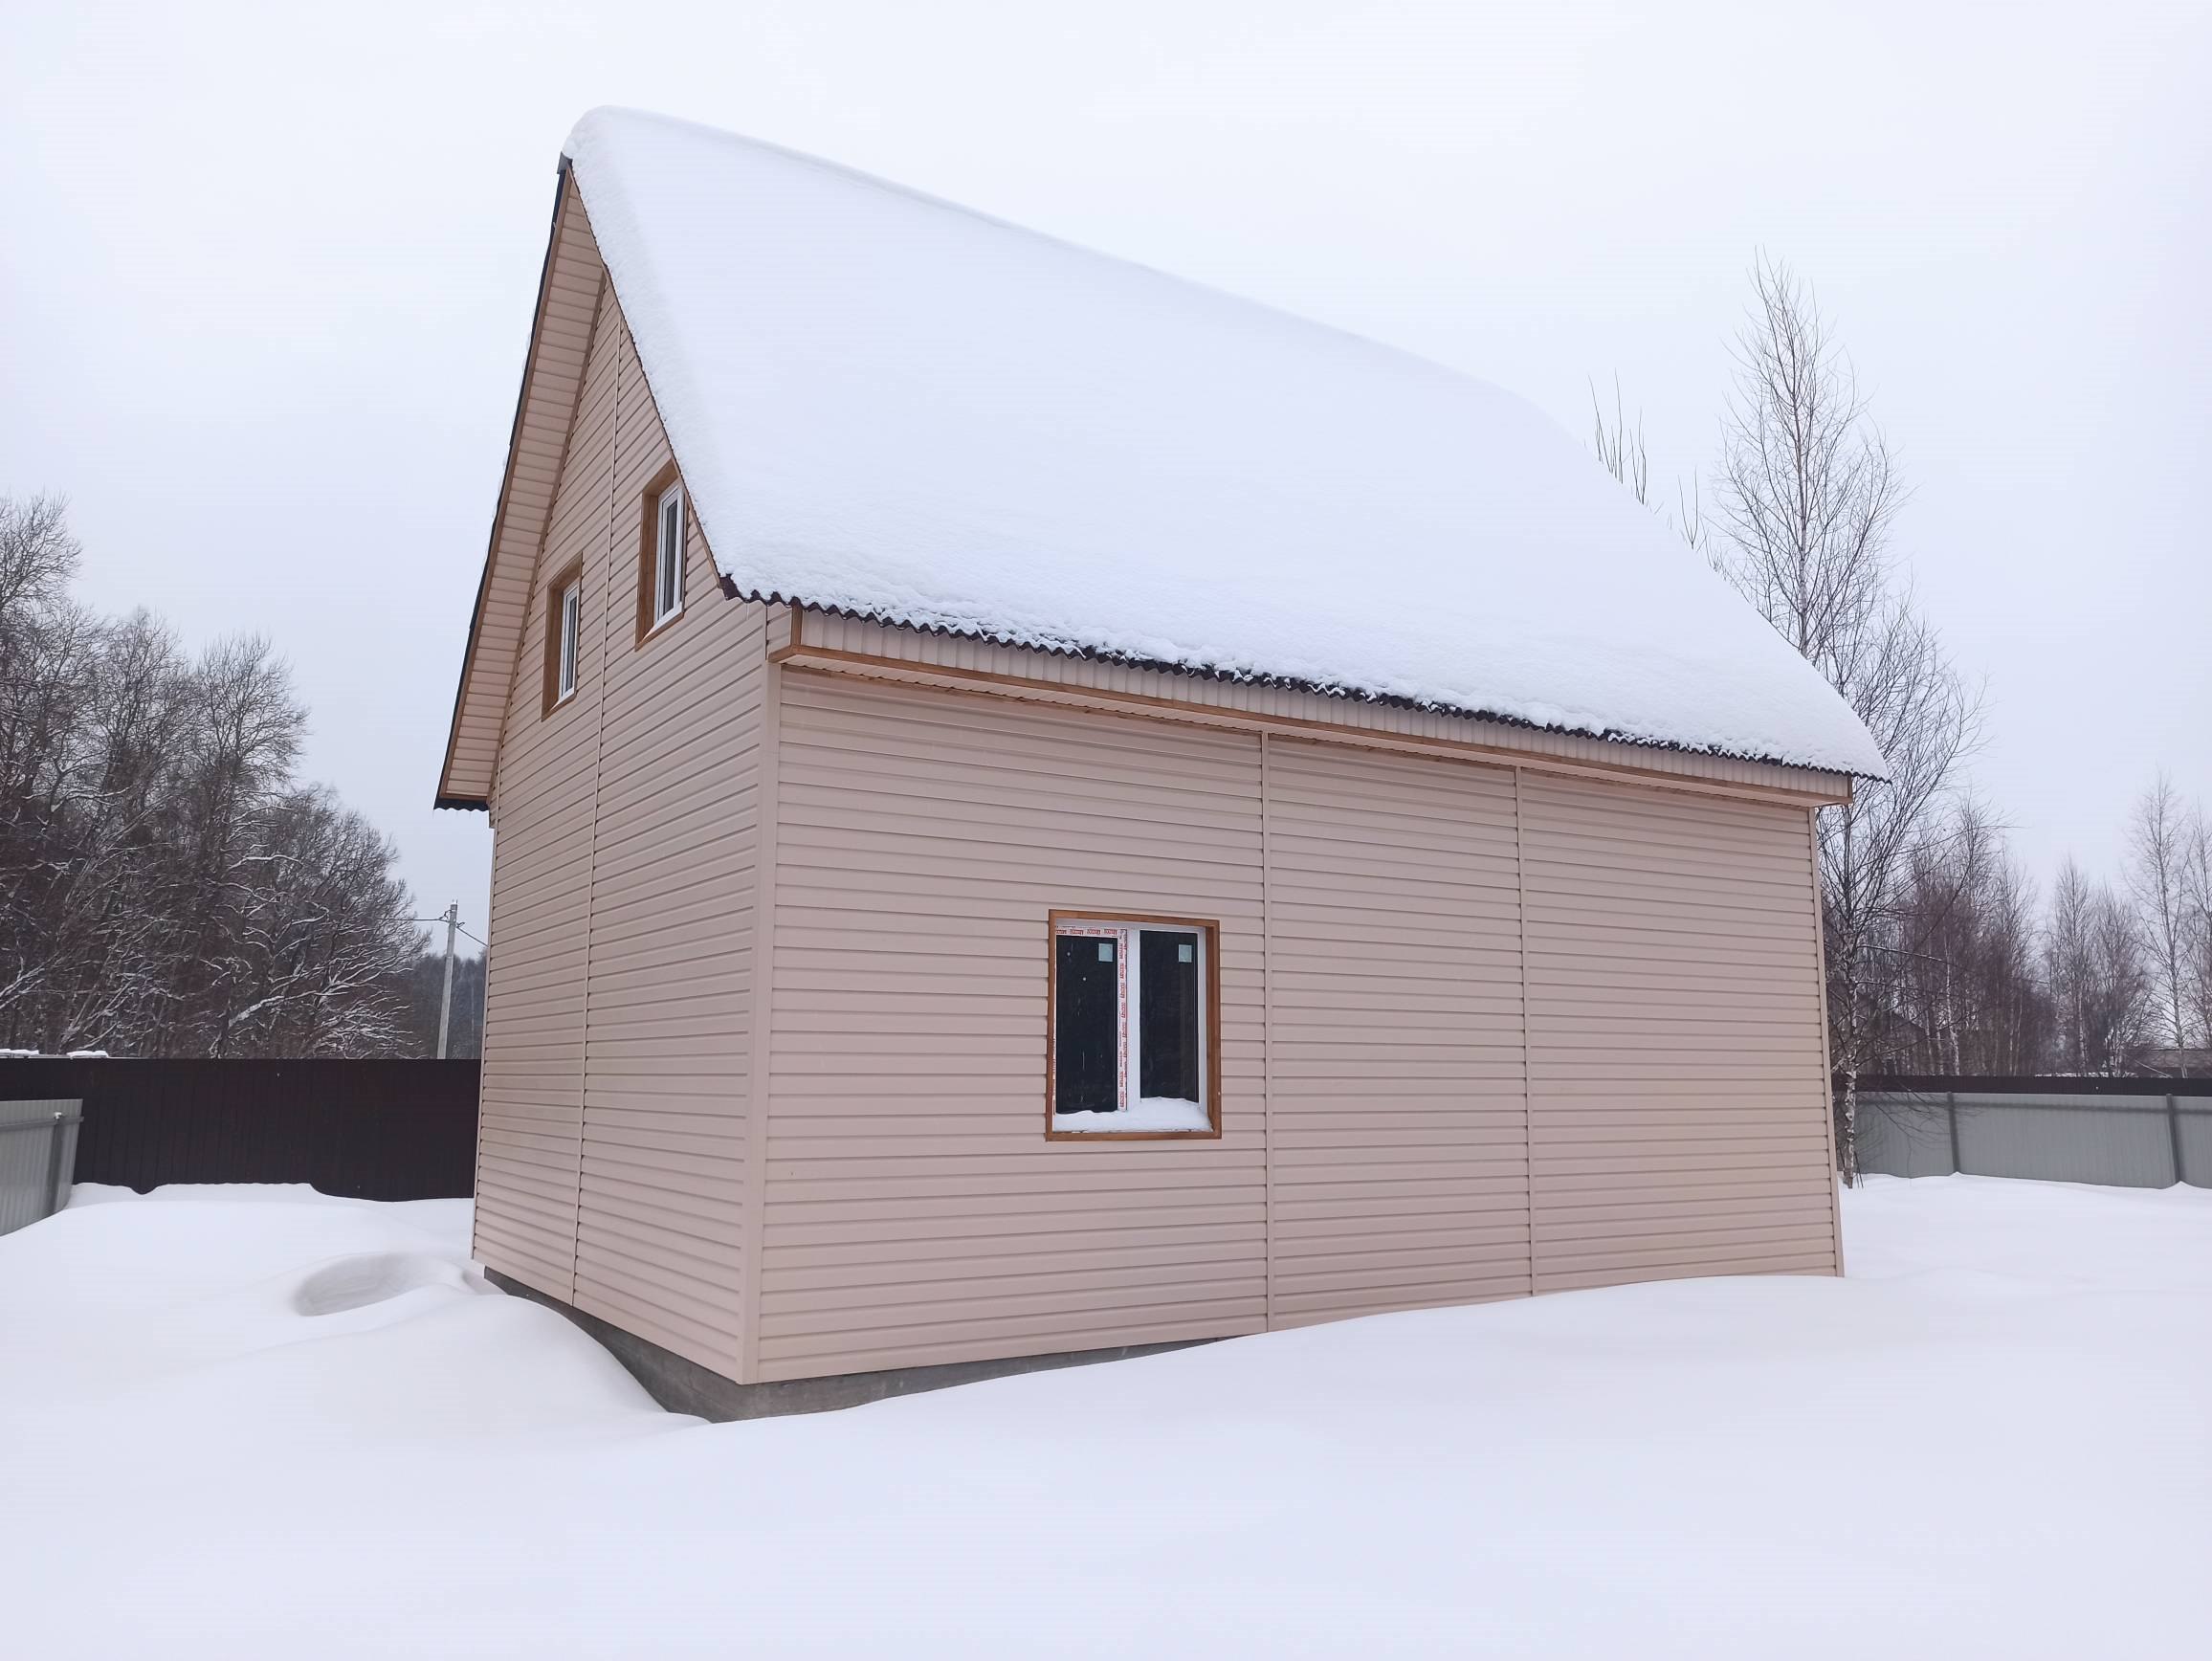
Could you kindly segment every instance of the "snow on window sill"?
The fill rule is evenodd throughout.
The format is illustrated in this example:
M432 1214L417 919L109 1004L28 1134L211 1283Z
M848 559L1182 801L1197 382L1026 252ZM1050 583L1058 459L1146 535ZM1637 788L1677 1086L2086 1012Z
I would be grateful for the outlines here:
M1206 1106L1187 1099L1145 1097L1127 1110L1110 1113L1082 1113L1053 1116L1051 1127L1056 1132L1102 1134L1139 1132L1207 1132L1213 1128Z

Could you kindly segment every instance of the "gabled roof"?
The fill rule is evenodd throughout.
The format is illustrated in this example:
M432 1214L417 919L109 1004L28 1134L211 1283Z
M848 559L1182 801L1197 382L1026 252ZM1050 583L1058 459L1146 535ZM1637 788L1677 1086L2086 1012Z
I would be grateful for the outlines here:
M581 197L708 543L738 591L1024 645L1296 684L1613 738L1880 777L1884 759L1849 707L1691 549L1629 497L1581 445L1517 396L1418 358L762 144L652 115L602 109L584 118L566 145Z

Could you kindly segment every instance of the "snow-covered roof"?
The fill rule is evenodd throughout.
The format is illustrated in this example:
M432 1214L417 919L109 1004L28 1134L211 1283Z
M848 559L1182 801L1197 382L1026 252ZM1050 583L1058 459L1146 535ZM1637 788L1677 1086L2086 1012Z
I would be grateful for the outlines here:
M1581 732L1880 777L1886 766L1867 730L1823 678L1568 434L1519 397L1419 358L765 144L660 116L600 109L580 122L566 146L593 230L709 545L741 591L1031 646L1291 682Z

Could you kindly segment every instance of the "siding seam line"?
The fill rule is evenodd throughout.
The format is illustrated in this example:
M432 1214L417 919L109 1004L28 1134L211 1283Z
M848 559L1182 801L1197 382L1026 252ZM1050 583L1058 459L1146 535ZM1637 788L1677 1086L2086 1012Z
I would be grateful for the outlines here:
M1836 1275L1846 1274L1835 1138L1835 1113L1828 1004L1825 978L1825 904L1822 890L1816 809L1806 809L1807 847L1814 922L1814 974L1816 993L1816 1010L1820 1033L1820 1074L1817 1085L1826 1154L1831 1233Z
M1530 1030L1527 894L1525 879L1526 863L1523 837L1522 787L1524 768L1513 767L1515 813L1516 925L1518 946L1522 1064L1524 1189L1530 1296L1537 1295L1537 1266L1535 1194L1536 1166L1533 1133L1533 1036Z
M596 921L596 855L599 832L608 673L606 617L600 626L600 658L595 678L596 718L591 757L591 808L587 823L585 924L582 956L575 1206L570 1238L568 1303L575 1304L579 1273L585 1151L588 1141L586 1111L590 1071L589 1048L592 940ZM606 550L611 583L617 485L620 474L621 447L620 410L625 364L619 341L614 346L611 428L609 432ZM595 301L594 333L600 315ZM518 664L528 654L518 650ZM603 276L602 298L608 280Z
M1274 1177L1272 1157L1272 1034L1273 1020L1272 987L1272 873L1270 824L1272 816L1271 735L1264 728L1259 735L1260 764L1260 898L1262 947L1262 1047L1261 1122L1263 1199L1264 1317L1266 1330L1274 1331L1274 1295L1275 1275L1272 1207Z
M763 1274L765 1176L772 1014L774 916L780 862L779 849L782 666L765 657L770 612L764 606L761 612L763 656L758 719L762 724L756 749L755 898L752 918L753 1002L748 1072L742 1259L741 1263L740 1329L737 1382L748 1384L759 1380Z

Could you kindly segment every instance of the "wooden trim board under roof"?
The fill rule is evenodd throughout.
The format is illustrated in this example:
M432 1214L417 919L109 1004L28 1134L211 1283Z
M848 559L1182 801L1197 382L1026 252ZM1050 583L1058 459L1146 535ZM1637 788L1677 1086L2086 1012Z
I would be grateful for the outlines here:
M1338 698L1294 688L1219 679L1112 663L869 621L793 606L788 641L769 653L771 664L1206 725L1265 731L1412 753L1435 754L1706 794L1722 794L1810 807L1849 801L1852 782L1844 774L1688 752Z

